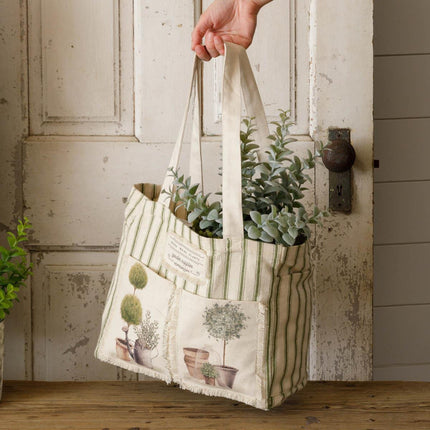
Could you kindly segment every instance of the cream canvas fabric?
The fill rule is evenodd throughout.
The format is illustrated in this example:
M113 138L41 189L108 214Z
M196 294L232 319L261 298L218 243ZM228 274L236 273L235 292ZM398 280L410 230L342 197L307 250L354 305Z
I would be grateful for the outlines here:
M94 354L96 358L120 367L170 382L174 381L183 388L203 394L231 398L265 410L280 404L289 396L306 384L311 315L312 274L308 244L289 247L244 239L241 207L240 149L238 143L240 124L240 87L249 111L261 125L259 138L262 143L268 134L263 108L245 50L237 45L226 44L223 102L223 212L224 234L222 240L199 236L173 210L173 206L161 189L169 189L171 178L167 174L163 185L137 184L132 187L127 203L117 265L108 294L102 318L100 334ZM190 170L195 172L193 178L201 174L200 130L194 119ZM185 116L169 166L177 167L182 144ZM199 100L197 79L199 62L196 58L189 100Z

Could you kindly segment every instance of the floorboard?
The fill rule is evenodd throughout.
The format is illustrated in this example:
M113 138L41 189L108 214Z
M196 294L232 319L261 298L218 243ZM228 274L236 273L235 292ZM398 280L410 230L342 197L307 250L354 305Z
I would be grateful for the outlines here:
M263 430L267 429L346 430L430 430L430 382L309 382L305 388L288 399L284 405L267 412L221 398L200 396L160 382L51 382L5 381L0 406L0 429L15 430L82 430L133 430L226 429Z

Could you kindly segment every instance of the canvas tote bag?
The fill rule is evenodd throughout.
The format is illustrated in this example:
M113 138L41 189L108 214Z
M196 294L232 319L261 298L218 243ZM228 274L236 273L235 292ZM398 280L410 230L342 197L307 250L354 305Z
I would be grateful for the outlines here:
M181 388L208 395L226 397L266 410L282 403L286 398L306 384L311 317L311 295L312 275L308 244L288 247L244 238L241 196L240 123L242 90L248 114L256 117L259 145L266 146L268 130L263 108L246 52L242 47L227 42L225 56L222 112L223 130L222 143L223 239L199 236L176 214L167 194L159 192L172 186L172 176L167 173L162 186L146 183L134 185L128 197L117 264L108 294L102 318L100 334L94 354L96 358L116 366L169 382L176 382ZM195 100L190 167L194 182L201 179L201 169L198 70L201 62L196 57L190 94L184 118L169 166L177 169L190 100Z

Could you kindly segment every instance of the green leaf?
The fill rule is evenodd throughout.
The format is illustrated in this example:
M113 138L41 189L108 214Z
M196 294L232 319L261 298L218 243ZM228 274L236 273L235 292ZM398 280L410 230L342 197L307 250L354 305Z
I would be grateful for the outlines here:
M207 216L207 219L212 221L216 220L219 216L218 211L216 209L212 209Z
M290 246L293 246L295 242L295 239L287 233L285 233L282 235L282 239Z
M253 225L247 230L249 238L255 240L259 239L260 235L260 232L258 228L254 225Z
M16 246L17 242L16 236L11 232L8 232L7 235L8 235L7 239L10 247L13 248Z
M280 236L279 232L277 228L270 224L267 224L263 226L263 230L274 239L278 239Z
M260 237L260 238L262 241L270 243L273 242L273 238L268 234L264 231L262 231Z
M262 224L262 220L261 215L258 211L251 211L250 214L251 219L259 226Z

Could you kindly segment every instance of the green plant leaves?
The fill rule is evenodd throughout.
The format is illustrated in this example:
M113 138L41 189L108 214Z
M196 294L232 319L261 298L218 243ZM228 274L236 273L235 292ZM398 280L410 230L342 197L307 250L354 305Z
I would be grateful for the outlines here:
M2 321L9 312L15 301L19 301L17 294L21 286L25 285L26 279L32 274L31 269L34 265L31 263L27 264L27 253L23 248L18 246L18 244L27 240L27 231L32 227L27 217L24 217L24 221L19 220L16 229L16 234L12 232L7 232L7 240L9 245L9 249L0 245L0 321Z
M297 140L289 134L292 124L289 111L280 110L279 120L271 123L275 126L273 133L269 135L270 144L266 152L267 160L259 163L257 155L259 146L252 137L256 130L252 118L242 119L246 129L240 131L242 182L242 207L244 220L245 238L290 246L302 243L310 237L309 224L320 224L323 217L328 216L327 212L322 212L315 206L309 215L301 201L304 197L305 185L313 181L307 171L314 168L316 158L321 156L321 151L317 149L313 155L308 149L306 157L300 158L287 146ZM204 194L199 190L199 184L191 185L191 178L185 178L172 170L174 178L174 191L168 191L177 206L185 206L187 213L187 219L197 233L209 237L222 237L222 207L220 202L209 203L209 194Z

